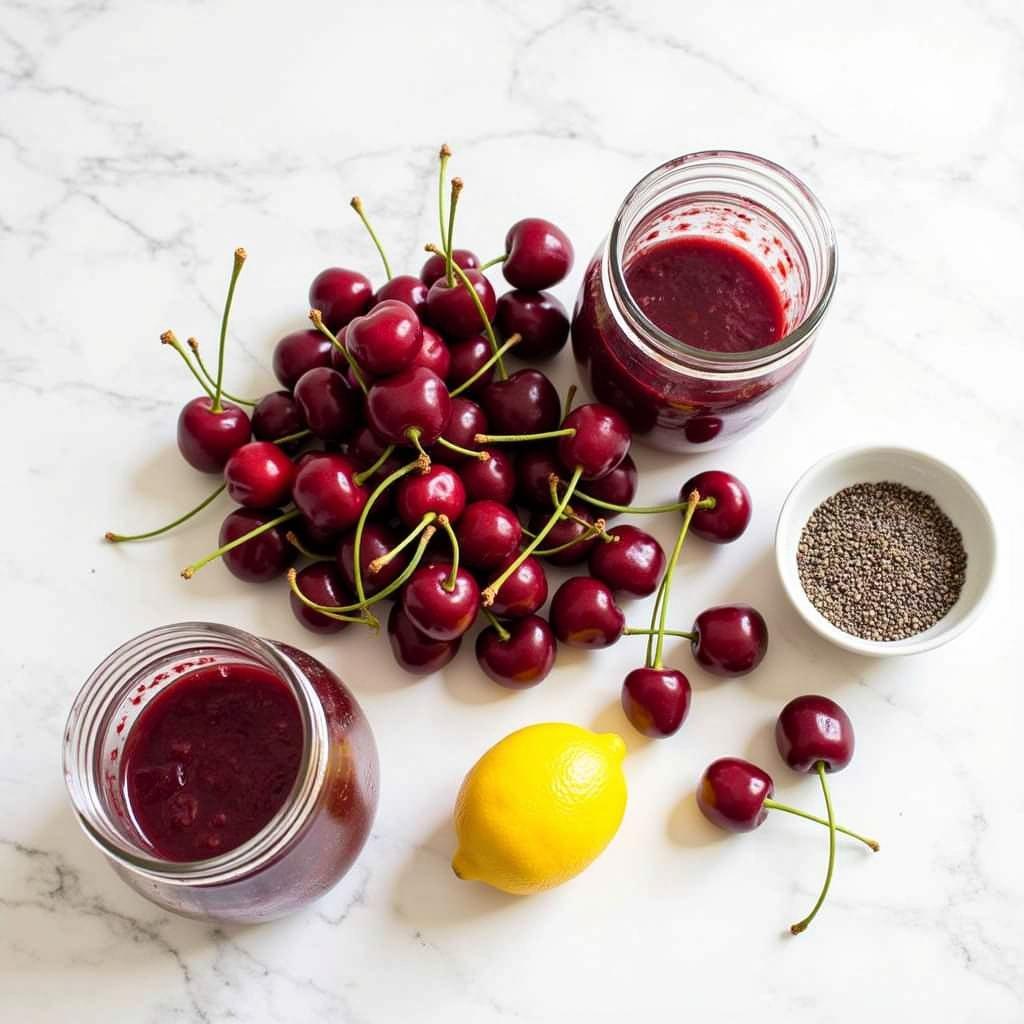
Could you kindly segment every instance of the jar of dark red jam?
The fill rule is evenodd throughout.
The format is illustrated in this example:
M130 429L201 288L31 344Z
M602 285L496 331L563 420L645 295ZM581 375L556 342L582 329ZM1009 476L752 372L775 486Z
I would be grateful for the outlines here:
M322 895L347 872L367 839L378 801L378 758L372 732L355 698L325 665L294 648L215 623L182 623L146 632L115 651L89 676L70 713L64 740L64 772L71 798L83 828L127 884L163 908L190 916L230 922L259 922L291 912Z
M723 446L750 431L780 405L808 354L836 284L836 246L831 222L819 201L801 181L777 164L743 152L715 151L686 155L658 167L633 187L620 208L609 235L586 271L573 318L572 343L581 374L593 396L625 414L636 437L666 451L697 451Z

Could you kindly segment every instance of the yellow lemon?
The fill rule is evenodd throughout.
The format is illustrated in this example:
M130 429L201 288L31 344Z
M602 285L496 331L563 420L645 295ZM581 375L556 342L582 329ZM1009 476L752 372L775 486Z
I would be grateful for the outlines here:
M599 734L572 724L549 723L530 726L510 734L485 753L465 777L455 805L455 825L460 846L451 863L458 878L482 881L508 893L528 894L554 887L577 875L601 853L617 832L625 810L627 791L621 764L626 750L622 739L614 733Z

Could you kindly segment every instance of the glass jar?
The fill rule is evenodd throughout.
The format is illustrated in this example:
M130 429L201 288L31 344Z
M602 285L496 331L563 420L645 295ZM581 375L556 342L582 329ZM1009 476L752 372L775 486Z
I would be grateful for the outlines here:
M348 871L367 839L378 801L378 757L372 732L356 700L335 675L317 660L290 646L262 639L225 625L195 622L161 627L134 638L107 657L87 679L70 712L64 739L64 773L69 792L82 827L128 885L161 907L189 916L228 922L259 922L286 914L321 896ZM304 736L297 777L282 807L262 830L239 846L206 860L179 862L161 859L135 823L119 767L132 726L151 699L198 667L228 664L254 665L275 675L295 697Z
M805 360L832 297L836 281L836 245L831 223L822 205L800 180L774 163L746 153L711 151L679 157L655 169L634 187L621 205L610 232L586 271L573 317L572 342L581 377L595 398L617 408L627 418L635 436L662 450L680 452L719 448L748 432L779 406ZM631 259L654 244L685 233L690 237L709 237L742 248L764 268L779 291L785 320L781 338L770 345L746 352L714 352L694 347L664 331L649 319L627 287L625 271Z

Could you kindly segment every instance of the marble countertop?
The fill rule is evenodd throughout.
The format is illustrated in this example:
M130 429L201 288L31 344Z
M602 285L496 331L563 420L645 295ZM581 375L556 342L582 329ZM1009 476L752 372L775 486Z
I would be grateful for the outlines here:
M1010 637L1020 634L1024 342L1020 258L1024 245L1024 13L1014 0L841 4L708 4L480 0L462 6L298 0L282 8L242 3L11 0L0 4L0 417L6 485L0 750L0 1000L11 1022L364 1022L619 1021L625 1016L824 1024L925 1019L990 1024L1024 1020L1024 798L1018 762L1024 695ZM624 191L654 164L685 151L722 146L764 153L804 176L832 211L840 241L840 285L815 353L783 410L752 437L723 452L687 460L684 472L721 465L748 481L756 519L742 543L712 551L694 544L676 581L674 606L682 618L723 599L745 599L763 609L773 634L769 659L747 680L718 683L694 669L695 705L683 732L665 743L637 743L617 708L620 679L636 655L626 644L592 658L566 652L543 687L511 696L481 679L469 654L440 676L414 682L393 671L385 645L369 636L316 639L292 619L281 586L245 587L216 565L185 584L176 571L212 545L218 516L192 523L161 543L113 549L99 540L104 530L144 528L197 501L210 487L176 457L173 421L194 388L157 336L169 326L213 344L232 248L245 244L250 257L237 294L228 366L232 386L247 393L270 387L269 355L276 336L303 324L308 280L331 262L376 268L375 256L346 201L360 192L399 266L414 269L434 229L433 174L436 146L447 139L466 184L458 237L490 255L516 217L546 214L565 226L583 256L598 244ZM342 669L374 724L383 760L383 800L371 841L350 875L316 907L257 928L217 928L164 914L121 885L74 823L59 770L60 733L72 698L88 671L119 642L159 623L204 617L298 644ZM984 617L958 642L910 661L871 662L826 646L788 608L771 564L774 520L784 495L805 466L836 447L874 441L927 448L966 471L989 501L1001 531L1001 583ZM463 772L494 740L522 724L559 718L626 732L630 805L618 838L583 877L542 897L514 900L452 878L450 809ZM858 757L833 783L838 815L882 840L879 856L842 843L832 898L810 932L795 940L784 929L813 902L825 863L824 835L795 820L775 820L746 838L717 834L695 811L692 788L704 764L727 752L751 757L774 772L782 799L816 806L815 780L789 774L777 760L769 728L784 701L809 689L838 697L858 725ZM682 470L673 460L640 451L643 500L673 494ZM567 355L554 374L564 388L574 373ZM581 267L558 291L571 303Z

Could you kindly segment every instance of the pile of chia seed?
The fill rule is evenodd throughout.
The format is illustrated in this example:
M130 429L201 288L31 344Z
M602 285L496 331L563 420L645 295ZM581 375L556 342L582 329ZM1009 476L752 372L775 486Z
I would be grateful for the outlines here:
M876 641L894 641L921 633L942 618L956 602L964 583L967 557L959 530L929 495L892 482L854 484L838 492L817 507L802 530L797 556L799 576L808 598L821 614L843 631L861 638Z

